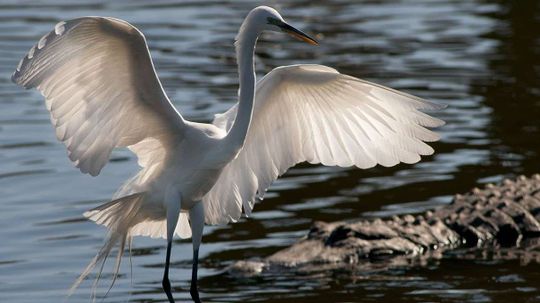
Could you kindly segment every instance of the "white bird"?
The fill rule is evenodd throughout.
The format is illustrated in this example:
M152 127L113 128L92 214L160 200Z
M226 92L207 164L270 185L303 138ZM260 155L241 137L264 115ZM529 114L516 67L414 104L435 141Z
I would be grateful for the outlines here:
M168 277L172 241L175 234L183 238L193 237L193 264L190 294L195 302L200 302L197 286L198 252L204 224L220 224L237 221L243 213L250 215L257 196L261 198L272 182L294 165L304 161L342 167L355 166L365 169L379 164L387 167L401 163L416 163L422 155L432 155L433 149L425 143L438 140L440 136L426 128L440 126L445 122L429 116L421 111L439 109L443 106L376 84L342 74L332 68L320 65L296 65L277 67L256 83L254 68L254 50L259 35L264 31L284 32L311 44L318 44L315 40L286 23L276 10L262 6L252 10L243 21L235 42L240 82L239 101L225 113L216 116L212 124L195 123L184 119L171 104L156 74L144 36L137 28L122 20L104 17L84 17L59 23L33 47L20 63L12 77L13 81L27 88L36 87L43 95L59 140L66 145L69 157L82 172L96 176L107 163L113 148L126 147L136 154L141 170L121 187L111 201L85 213L86 217L108 228L107 238L102 248L74 284L74 290L97 264L104 261L116 245L119 250L116 261L112 285L116 279L125 246L137 235L167 238L166 261L162 285L169 301L174 302Z

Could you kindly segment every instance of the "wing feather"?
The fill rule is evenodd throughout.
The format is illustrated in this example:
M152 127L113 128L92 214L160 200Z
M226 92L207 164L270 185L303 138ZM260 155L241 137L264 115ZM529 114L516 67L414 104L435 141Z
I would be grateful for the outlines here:
M82 172L97 175L108 161L112 150L116 147L132 146L143 141L163 148L173 140L180 138L185 125L183 119L174 108L163 90L155 71L145 39L141 32L127 22L118 19L102 17L84 17L77 19L58 23L53 31L42 37L21 62L12 77L13 81L27 88L36 87L45 97L57 138L66 145L69 157ZM161 146L145 139L149 137L159 139ZM143 148L139 146L131 150L155 150L155 148ZM164 156L161 151L155 155Z
M216 184L204 198L206 222L210 224L219 224L239 220L243 210L248 216L251 212L257 195L261 198L272 182L289 168L300 162L320 163L333 166L368 168L376 165L393 166L401 162L414 164L420 160L420 156L433 154L433 149L425 143L438 140L439 136L427 128L441 126L444 122L421 112L425 110L439 110L443 106L376 84L342 74L331 68L318 65L296 65L276 68L259 81L256 88L253 117L244 146L237 158L225 167ZM236 116L238 103L224 114L217 115L213 124L228 132Z

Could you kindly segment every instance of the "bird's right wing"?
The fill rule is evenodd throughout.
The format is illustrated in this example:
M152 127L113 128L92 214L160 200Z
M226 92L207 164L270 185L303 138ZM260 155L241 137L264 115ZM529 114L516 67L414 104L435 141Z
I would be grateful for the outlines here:
M116 147L129 146L139 157L139 163L144 166L151 156L163 156L164 145L181 136L185 124L182 118L169 101L156 74L144 36L140 31L125 21L113 18L97 17L84 17L77 19L58 23L53 31L43 37L21 61L12 77L13 81L27 88L35 87L46 97L46 104L51 116L51 120L56 129L57 138L66 145L69 157L82 172L97 175L108 161L112 150Z
M204 198L207 223L216 224L237 220L242 215L242 209L249 216L257 194L261 198L266 190L277 177L296 164L305 161L335 166L368 168L377 165L392 166L401 162L414 163L420 160L420 156L433 154L433 149L424 142L436 141L440 136L426 128L443 125L443 121L429 116L421 111L439 109L443 106L376 84L342 74L331 68L319 65L296 65L276 68L257 83L252 120L243 148L237 157L225 167L216 184ZM225 113L216 117L214 125L229 131L235 119L238 103Z

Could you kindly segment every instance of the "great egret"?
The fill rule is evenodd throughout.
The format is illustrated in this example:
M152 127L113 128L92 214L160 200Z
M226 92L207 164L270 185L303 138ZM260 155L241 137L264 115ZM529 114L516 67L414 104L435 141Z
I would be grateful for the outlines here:
M318 44L315 40L286 23L276 10L263 6L253 9L242 23L235 42L240 82L239 101L229 111L216 116L212 124L195 123L184 119L175 109L166 95L156 74L144 36L137 28L122 20L104 17L84 17L58 23L50 33L41 38L20 63L12 77L13 81L27 88L35 87L44 95L58 139L66 145L69 157L82 172L97 176L108 161L112 150L117 147L127 147L137 155L141 170L121 187L111 201L85 213L86 217L109 228L107 238L103 246L74 284L73 291L99 262L103 262L116 245L119 250L116 261L112 285L116 279L125 245L136 235L167 238L166 260L162 285L169 301L174 302L168 277L172 240L175 234L183 238L192 237L193 251L193 264L190 294L195 302L200 302L197 286L198 251L204 224L219 224L237 221L243 212L250 216L257 195L260 199L272 182L289 168L303 161L348 167L353 165L364 169L377 165L392 166L401 162L416 163L422 155L432 155L433 149L425 143L438 140L438 135L426 128L441 126L444 122L420 111L441 109L441 106L395 90L339 73L334 69L320 65L293 65L275 68L256 84L253 56L257 39L263 31L285 32L310 44Z

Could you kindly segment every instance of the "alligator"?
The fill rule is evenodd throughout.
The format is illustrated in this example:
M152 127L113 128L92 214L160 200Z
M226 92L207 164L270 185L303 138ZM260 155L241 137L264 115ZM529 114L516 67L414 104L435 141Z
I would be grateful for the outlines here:
M238 261L228 268L228 273L233 275L248 276L285 269L292 269L304 272L323 271L329 269L352 267L366 269L373 269L422 263L429 259L452 255L462 258L476 258L488 255L492 258L505 259L519 258L525 262L540 262L540 174L528 178L522 175L514 179L506 179L497 185L488 184L482 189L476 188L465 194L456 194L450 204L414 216L409 214L387 218L365 219L352 222L315 222L307 234L294 244L263 259Z

